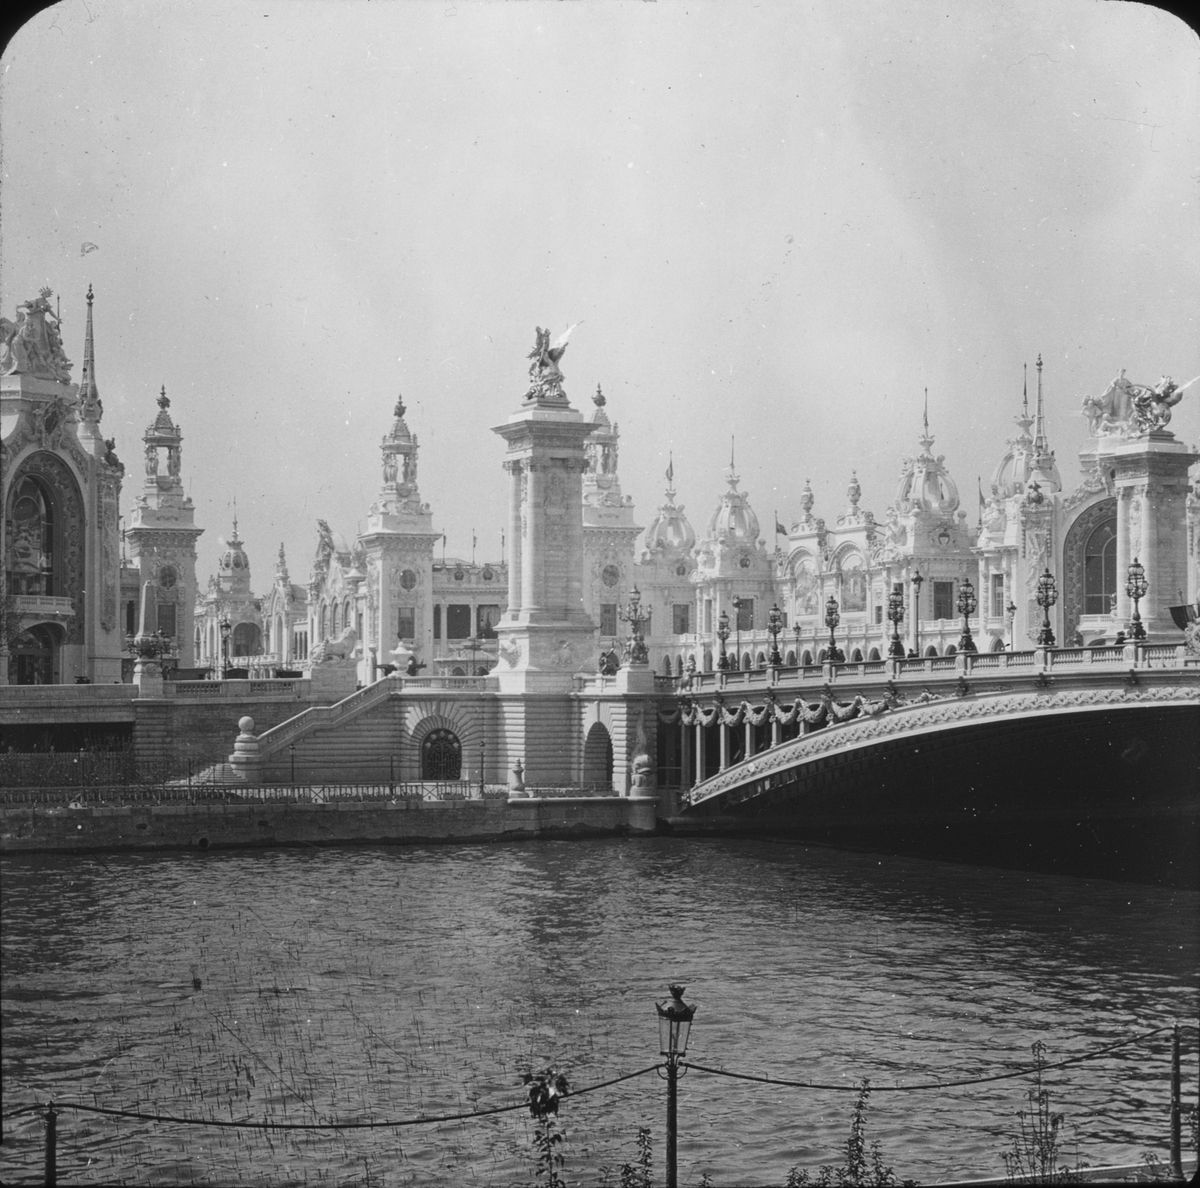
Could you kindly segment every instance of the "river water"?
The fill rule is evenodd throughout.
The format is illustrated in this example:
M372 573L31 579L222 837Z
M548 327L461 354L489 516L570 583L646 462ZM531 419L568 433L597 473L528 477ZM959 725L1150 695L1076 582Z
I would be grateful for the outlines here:
M648 838L462 846L5 858L1 877L4 1112L46 1096L178 1116L311 1122L398 1119L519 1102L523 1068L553 1066L582 1088L657 1062L656 1000L677 980L697 1007L688 1057L709 1067L852 1087L865 1075L879 1088L992 1075L1029 1065L1031 1044L1042 1041L1052 1062L1168 1022L1197 1019L1200 899L1196 892L830 850L788 842ZM202 1129L63 1111L59 1121L59 1177L72 1183L337 1184L520 1184L533 1180L532 1121L524 1111L432 1126L313 1133ZM680 1183L783 1183L789 1168L840 1162L855 1093L770 1086L691 1071L680 1082ZM961 1088L872 1094L867 1131L899 1174L923 1181L1001 1173L1030 1081L1018 1078ZM1146 1149L1166 1156L1170 1037L1162 1036L1047 1075L1054 1108L1066 1114L1067 1157L1095 1164L1137 1161ZM651 1128L657 1182L662 1182L665 1087L653 1072L563 1104L567 1182L614 1185L642 1124ZM5 1120L0 1175L4 1183L39 1182L43 1123L28 1115ZM1185 1085L1196 1085L1195 1036L1186 1040Z

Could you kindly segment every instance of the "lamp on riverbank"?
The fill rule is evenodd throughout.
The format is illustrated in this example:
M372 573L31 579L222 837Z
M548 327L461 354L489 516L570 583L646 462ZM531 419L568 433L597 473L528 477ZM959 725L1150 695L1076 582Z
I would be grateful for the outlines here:
M656 1004L660 1033L660 1052L666 1059L668 1098L667 1109L666 1164L666 1188L677 1188L677 1165L676 1146L677 1124L677 1086L680 1062L686 1054L691 1024L696 1007L683 1002L684 987L680 985L669 985L671 999Z
M720 653L718 663L718 669L725 672L729 666L726 644L730 634L728 613L722 610L718 618L717 636L720 644Z
M1136 557L1129 566L1127 572L1126 593L1133 602L1133 612L1130 630L1130 638L1136 642L1146 640L1146 632L1140 616L1138 604L1147 593L1148 585L1144 568Z

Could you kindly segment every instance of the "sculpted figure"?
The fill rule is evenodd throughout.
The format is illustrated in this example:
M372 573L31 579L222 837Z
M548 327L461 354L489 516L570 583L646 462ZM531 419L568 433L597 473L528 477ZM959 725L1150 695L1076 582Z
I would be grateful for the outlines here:
M1184 391L1194 380L1180 387L1168 376L1163 376L1154 388L1129 382L1123 369L1102 396L1085 398L1082 412L1088 420L1090 433L1094 436L1135 436L1164 428L1171 420L1171 409L1181 401Z
M353 627L347 627L337 639L320 641L312 650L311 658L314 663L322 663L337 659L347 659L352 657L357 641L357 633Z
M156 476L158 473L158 452L157 447L151 443L146 445L145 450L145 469L147 476Z
M549 330L535 327L536 335L535 346L527 356L532 362L529 371L531 384L525 399L544 398L566 399L562 384L564 378L558 364L567 347L567 341L577 323L571 326L551 345L549 339Z
M390 484L395 482L397 474L397 466L396 455L392 453L388 453L384 455L383 469L383 479L386 484Z
M69 382L71 365L63 352L58 319L50 306L51 289L42 289L39 297L26 301L17 307L17 322L0 317L0 374L21 373L62 382Z
M335 552L335 548L332 533L327 522L322 519L318 519L318 534L317 561L327 565Z

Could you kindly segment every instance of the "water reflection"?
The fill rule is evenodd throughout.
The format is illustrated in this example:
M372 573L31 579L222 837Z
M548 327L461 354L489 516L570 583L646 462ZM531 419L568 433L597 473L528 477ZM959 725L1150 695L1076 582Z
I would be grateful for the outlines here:
M1196 1011L1200 896L1192 892L840 852L790 843L643 839L498 846L8 859L3 872L3 1081L6 1105L37 1090L126 1105L136 1100L190 1116L399 1117L515 1101L522 1067L556 1063L580 1086L653 1063L658 1049L653 1002L676 979L699 1006L690 1055L702 1064L851 1086L866 1074L879 1086L988 1074L1024 1065L1037 1038L1062 1057ZM95 1183L187 1177L210 1183L352 1178L386 1167L389 1182L507 1183L531 1177L527 1118L514 1113L463 1125L274 1140L224 1132L191 1133L65 1116L63 1176ZM852 1095L775 1088L688 1074L681 1087L683 1178L743 1179L751 1151L756 1175L782 1183L788 1167L832 1161L845 1135ZM998 1172L1025 1086L1016 1082L916 1095L876 1095L870 1127L899 1173L921 1179ZM1051 1075L1055 1104L1079 1125L1080 1154L1093 1162L1130 1161L1165 1142L1166 1047L1162 1041ZM572 1173L592 1177L630 1157L638 1124L652 1125L661 1166L662 1086L651 1076L564 1106ZM39 1126L31 1122L6 1135L0 1173L6 1183L38 1167Z

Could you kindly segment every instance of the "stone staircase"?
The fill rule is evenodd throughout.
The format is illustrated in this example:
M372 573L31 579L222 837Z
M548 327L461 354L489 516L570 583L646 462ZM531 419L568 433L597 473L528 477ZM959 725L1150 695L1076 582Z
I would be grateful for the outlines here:
M311 783L382 783L398 777L401 712L398 701L392 697L403 687L398 677L388 677L356 691L331 706L311 707L256 737L260 778L264 784ZM237 765L223 762L204 771L194 782L230 783L243 780Z

